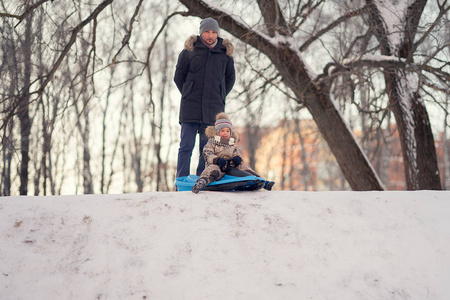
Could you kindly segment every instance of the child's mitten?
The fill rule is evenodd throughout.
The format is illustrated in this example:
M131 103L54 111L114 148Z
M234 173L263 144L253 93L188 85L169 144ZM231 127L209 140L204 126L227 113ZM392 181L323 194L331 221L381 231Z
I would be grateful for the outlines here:
M236 156L232 158L232 161L235 167L239 166L240 165L242 161L241 157L237 156Z

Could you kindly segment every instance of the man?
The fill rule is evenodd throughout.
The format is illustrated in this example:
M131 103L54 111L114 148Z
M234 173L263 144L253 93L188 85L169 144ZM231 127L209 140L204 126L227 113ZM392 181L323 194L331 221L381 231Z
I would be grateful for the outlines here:
M235 83L235 73L233 55L234 47L229 40L219 38L219 26L216 20L208 17L200 22L199 36L192 35L185 42L184 49L179 55L175 73L174 80L181 94L181 100L179 116L179 121L181 125L181 139L178 153L177 172L176 177L186 176L190 174L190 162L197 134L199 134L199 146L200 154L196 174L200 175L206 165L202 153L204 147L208 139L205 134L206 127L215 123L215 117L217 113L225 111L225 99Z

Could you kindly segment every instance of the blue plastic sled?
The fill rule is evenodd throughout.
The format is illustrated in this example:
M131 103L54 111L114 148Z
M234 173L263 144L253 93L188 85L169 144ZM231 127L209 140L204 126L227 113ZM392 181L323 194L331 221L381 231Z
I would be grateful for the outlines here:
M206 186L203 190L210 191L249 191L258 190L264 187L266 180L262 178L251 175L245 172L239 172L229 172L221 179L217 181L212 182ZM200 176L194 175L190 175L177 178L175 184L177 187L178 191L190 191L199 177ZM227 175L229 174L239 175L237 176ZM233 169L237 171L239 170Z

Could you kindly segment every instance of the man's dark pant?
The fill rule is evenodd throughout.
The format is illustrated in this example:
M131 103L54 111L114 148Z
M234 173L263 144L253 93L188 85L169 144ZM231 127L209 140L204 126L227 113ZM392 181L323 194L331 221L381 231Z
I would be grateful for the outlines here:
M178 153L177 170L176 177L188 176L190 173L190 164L191 160L192 152L194 148L197 133L199 134L200 140L199 150L200 152L199 159L199 163L195 174L199 176L205 167L205 162L203 156L203 149L206 144L208 139L205 133L205 130L208 124L198 123L181 123L181 138L180 145Z

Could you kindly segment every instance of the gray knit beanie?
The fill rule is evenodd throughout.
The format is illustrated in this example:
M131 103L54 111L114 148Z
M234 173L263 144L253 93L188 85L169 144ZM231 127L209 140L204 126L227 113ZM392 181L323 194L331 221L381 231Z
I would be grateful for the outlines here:
M200 35L204 32L209 30L213 30L214 31L219 35L219 26L216 20L213 19L209 17L201 21L199 30L200 34Z
M219 133L219 131L223 128L228 127L230 130L230 134L232 133L233 127L233 126L230 120L226 119L217 119L215 123L215 130L218 135Z

